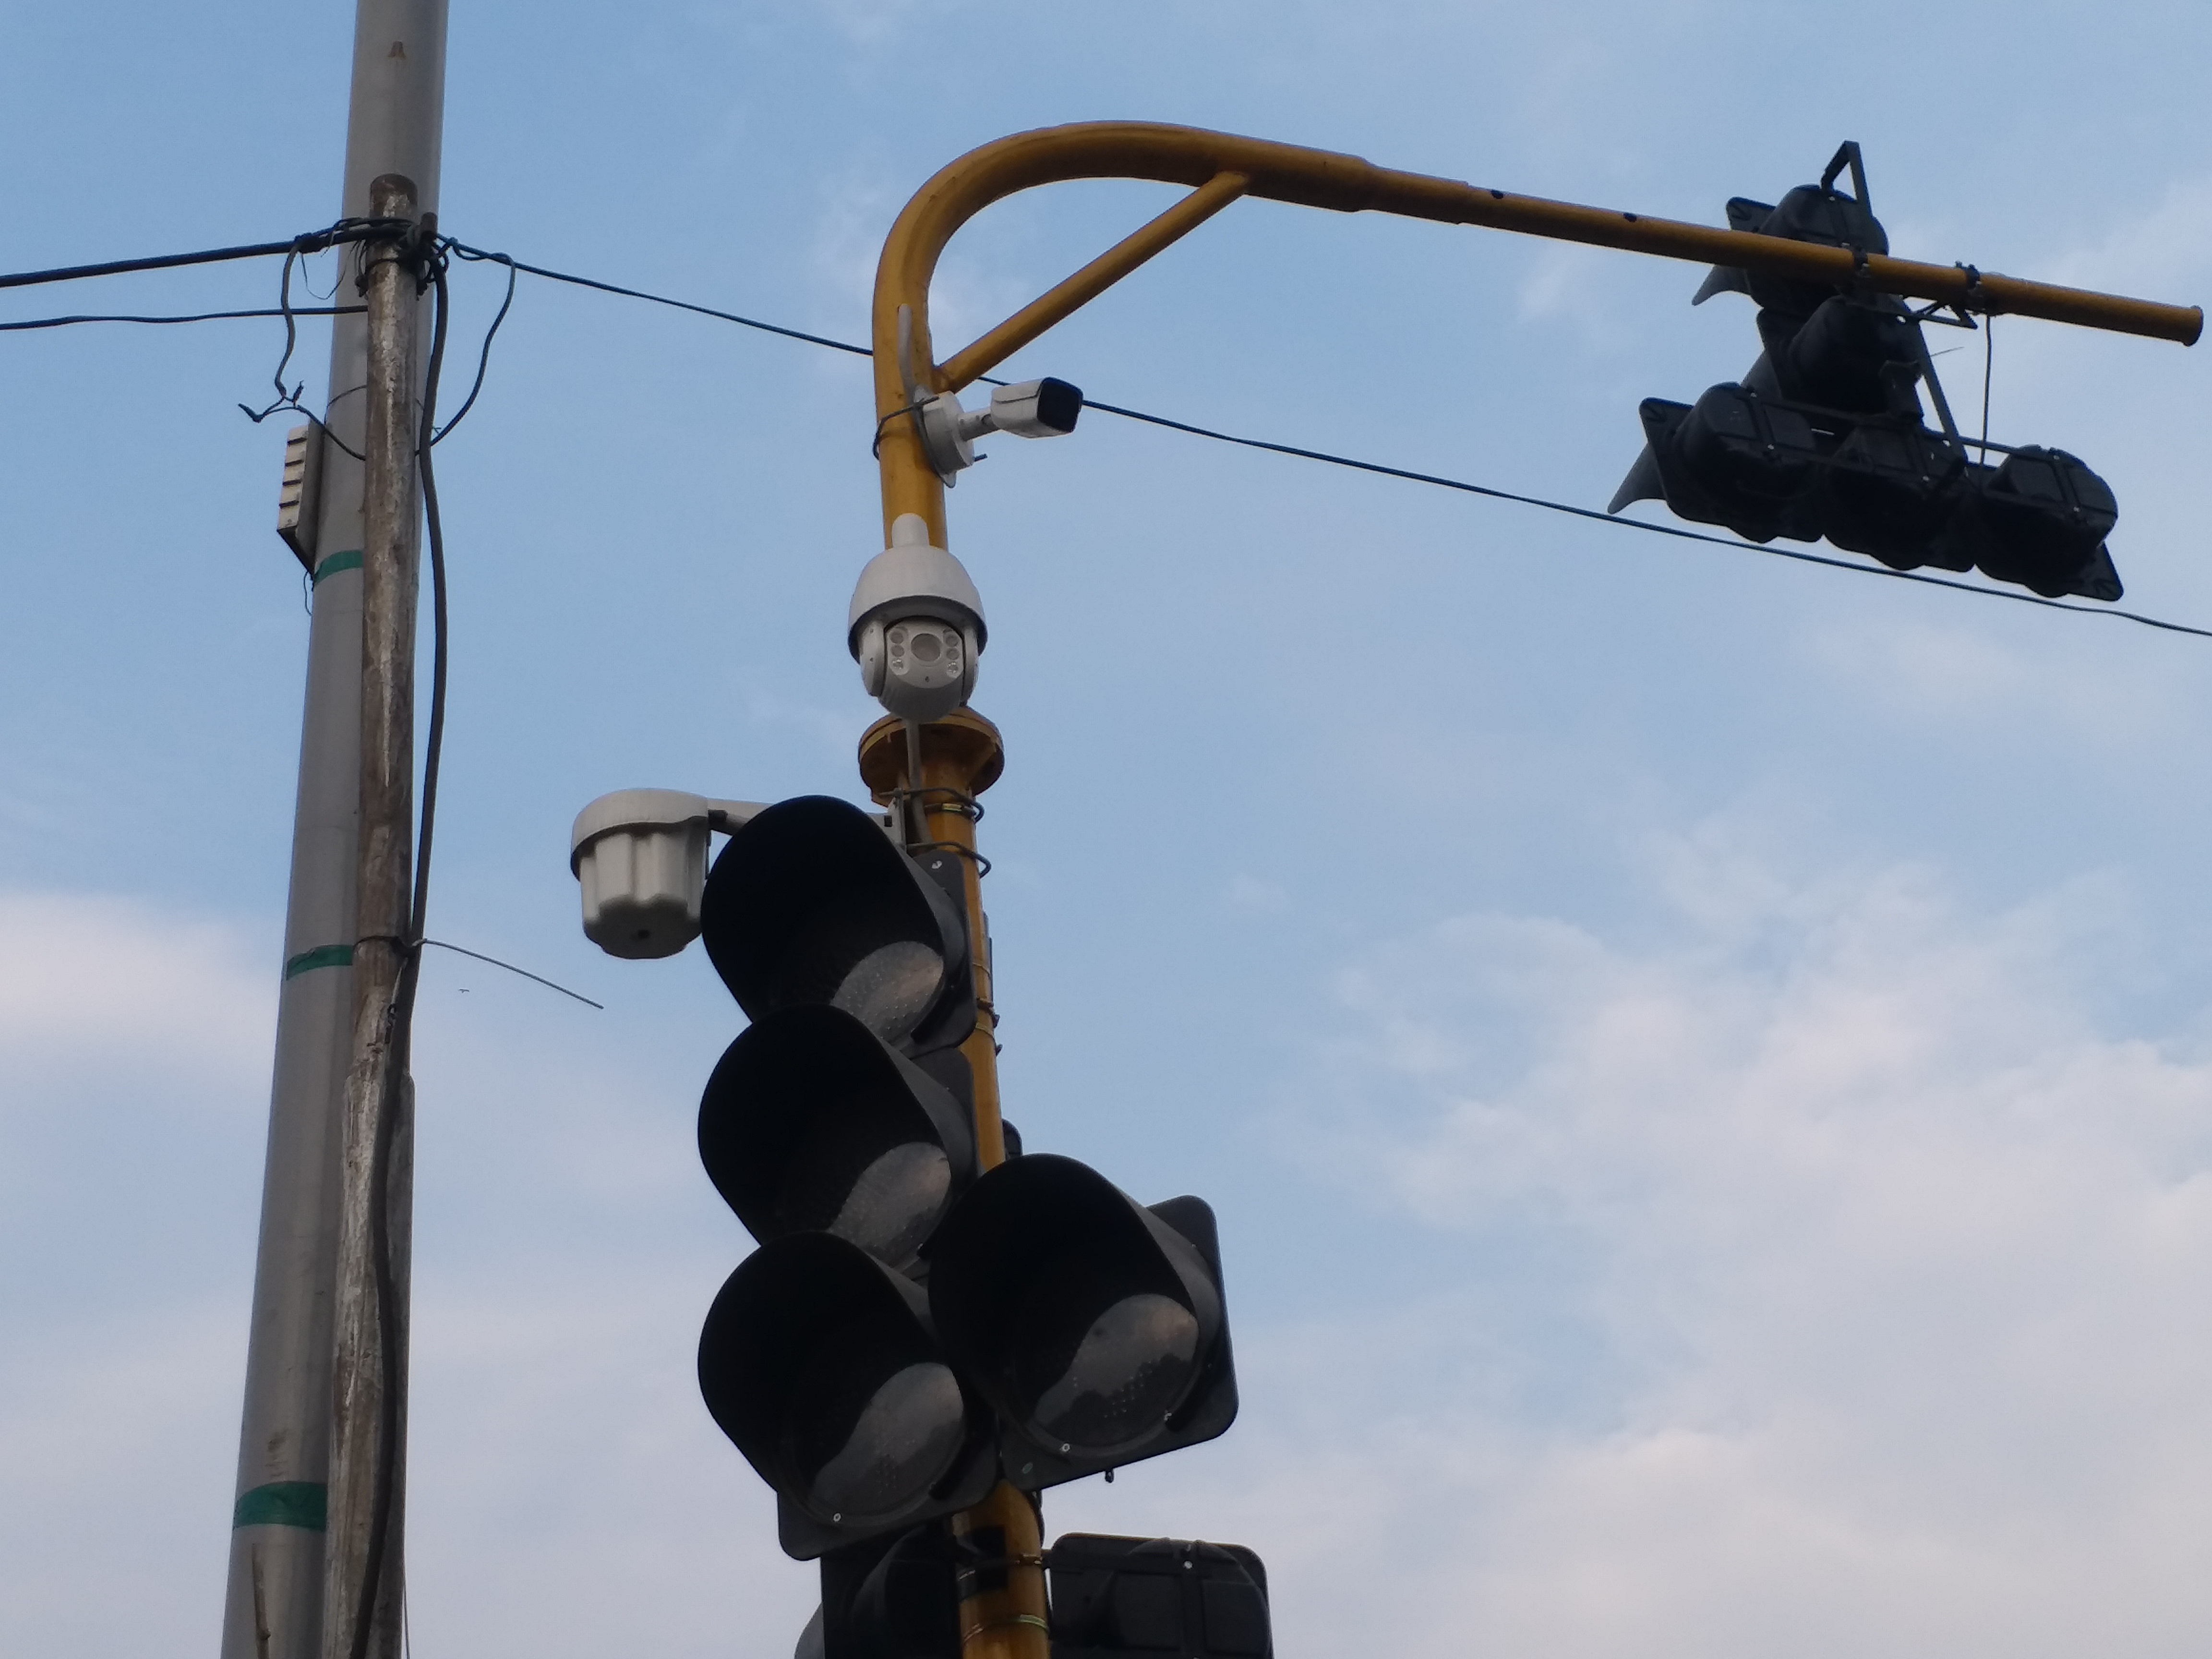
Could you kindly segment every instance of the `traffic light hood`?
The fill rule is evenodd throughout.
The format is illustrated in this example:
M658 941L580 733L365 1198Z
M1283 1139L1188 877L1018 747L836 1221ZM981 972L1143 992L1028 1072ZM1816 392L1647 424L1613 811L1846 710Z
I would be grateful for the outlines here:
M857 1018L835 1006L805 1006L769 1011L731 1044L709 1079L701 1105L697 1133L702 1161L715 1186L757 1241L766 1243L791 1233L825 1231L856 1244L894 1268L908 1269L941 1218L978 1173L970 1111L943 1083L884 1043ZM937 1059L965 1069L958 1055L949 1054Z
M973 1029L975 1015L965 923L951 895L888 838L879 823L842 799L799 797L767 807L732 836L712 866L701 908L702 936L711 961L741 1007L754 1020L786 1007L824 1004L844 1010L880 1040L915 1054L956 1045Z
M787 1553L802 1559L959 1510L980 1500L997 1478L991 1421L940 1352L921 1289L848 1241L823 1231L789 1236L763 1245L732 1273L713 1304L702 1333L697 1366L702 1397L715 1421L779 1496L781 1541Z
M1200 1200L1184 1198L1147 1210L1080 1162L1033 1153L988 1171L946 1218L927 1248L930 1306L947 1354L1003 1419L1001 1455L1008 1480L1030 1491L1214 1437L1227 1429L1237 1407L1212 1213Z

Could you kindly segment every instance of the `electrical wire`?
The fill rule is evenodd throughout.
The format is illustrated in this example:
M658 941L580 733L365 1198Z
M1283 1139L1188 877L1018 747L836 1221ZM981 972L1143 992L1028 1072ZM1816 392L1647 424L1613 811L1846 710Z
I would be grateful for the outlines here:
M2077 605L2003 587L1991 587L1877 564L1866 564L1799 550L1778 547L1608 514L1591 508L1325 452L1230 434L1141 411L1086 400L1085 407L1218 441L1545 509L1620 528L1639 531L1808 563L1865 576L1892 579L1944 588L1983 598L2022 603L2082 616L2123 619L2157 629L2212 639L2212 629L2197 628L2112 607Z
M492 343L512 306L515 294L517 276L514 262L503 255L478 255L462 253L462 258L483 258L507 266L507 282L504 298L482 342L478 365L471 387L459 410L432 436L432 444L441 441L471 410L481 392L487 371ZM459 252L459 245L447 240L441 248ZM441 266L441 283L444 279Z
M550 280L700 314L779 336L864 357L873 356L869 348L647 291L628 288L563 271L512 260L508 256L491 252L455 241L449 244L453 252L464 259L495 261L508 264L511 269Z
M2074 605L2029 593L1765 544L1606 513L1589 507L1328 452L1226 432L1131 408L1085 398L1085 408L1208 440L1539 508L1609 526L1751 552L1862 575L1912 582L1987 599L2021 603L2082 616L2118 618L2162 631L2212 639L2212 629L2197 628L2130 611ZM871 349L702 305L544 267L517 262L454 242L453 250L465 258L498 259L514 269L550 280L687 311L854 356L872 356ZM983 385L1003 386L1006 381L988 375L976 377ZM893 416L884 416L877 428L878 444L884 424Z
M277 398L270 405L258 413L242 403L237 406L256 425L283 409L292 409L306 413L298 400L306 383L302 380L287 391L283 378L297 343L296 313L290 301L289 286L292 271L300 254L295 250L286 252L280 278L280 305L286 331L285 347L272 376Z
M499 967L598 1010L605 1012L605 1005L560 984L499 958L438 939L422 938L416 941L416 945L442 949L483 963Z
M360 306L335 306L328 307L227 310L189 314L160 315L134 314L75 314L0 322L0 332L31 331L88 324L177 325L228 319L264 319L288 315L300 317L358 314L366 309Z
M354 217L340 219L324 229L306 233L287 240L29 271L0 274L0 289L286 254L319 252L337 243L390 237L412 228L396 222Z
M1981 459L1985 465L1990 447L1989 439L1991 384L1993 367L1994 322L1995 313L1991 313L1984 319L1984 381L1982 403Z
M1862 575L1895 580L2080 615L2110 617L2167 632L2212 640L2212 629L2197 628L2130 611L2070 604L2043 596L1771 545L1609 514L1585 507L1307 447L1232 434L1124 406L1086 399L1085 406L1115 416L1237 446L1519 504L1614 526L1772 556ZM509 272L509 291L483 342L476 381L459 413L431 439L434 443L468 411L483 382L491 342L512 303L515 273L526 273L557 283L673 308L848 354L872 358L871 348L702 305L530 263L445 238L440 251L468 261L502 264ZM0 276L0 288L233 258L318 251L337 240L357 240L376 231L375 221L342 221L330 231L279 243ZM1985 333L1984 453L1995 446L1987 442L1990 368ZM311 314L288 307L281 313L209 314ZM994 376L977 377L984 385L1006 385Z

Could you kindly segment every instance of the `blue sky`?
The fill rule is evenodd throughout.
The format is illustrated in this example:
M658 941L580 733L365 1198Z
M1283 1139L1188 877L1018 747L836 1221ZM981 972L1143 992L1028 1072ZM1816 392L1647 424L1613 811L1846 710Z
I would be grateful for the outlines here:
M2212 1510L2212 963L2203 863L2212 645L1677 543L1090 417L1065 441L997 445L951 499L951 535L991 611L977 703L1006 732L1009 769L987 804L1008 1109L1033 1146L1080 1156L1146 1200L1197 1191L1220 1211L1245 1416L1220 1443L1051 1495L1048 1527L1233 1539L1269 1562L1281 1650L1601 1658L2201 1653L2212 1611L2200 1556ZM459 959L432 958L422 995L410 1601L422 1651L783 1653L812 1603L811 1574L776 1553L768 1495L704 1415L690 1371L699 1319L745 1243L691 1147L697 1090L739 1018L702 957L619 964L581 939L565 836L585 800L639 784L755 799L857 791L852 748L872 714L842 641L845 599L878 532L864 365L805 345L525 279L477 410L439 453L453 562L453 692L432 931L586 991L605 1014ZM461 4L452 18L443 223L479 246L858 339L877 247L899 204L943 161L1007 131L1105 116L1174 120L1356 152L1380 163L1712 223L1731 194L1772 198L1857 138L1896 252L2192 304L2212 295L2212 14L2186 5L1279 4ZM235 323L0 336L7 599L0 619L0 1648L96 1656L212 1648L219 1622L307 637L298 568L270 530L283 434L235 410L264 402L280 331ZM1756 355L1747 304L1688 305L1696 269L1483 233L1243 204L1013 362L1174 417L1601 506L1636 453L1640 397L1691 398ZM7 270L288 236L336 213L351 8L245 4L215 13L95 0L65 9L0 3ZM1994 435L2074 449L2114 484L2130 605L2206 626L2204 351L2008 319L1995 337ZM1165 204L1160 188L1101 183L1010 202L963 233L935 289L940 340L976 333ZM268 304L275 269L246 264L15 295L4 313ZM1942 336L1955 403L1978 399L1983 337ZM498 300L483 267L458 278L458 339L473 341Z

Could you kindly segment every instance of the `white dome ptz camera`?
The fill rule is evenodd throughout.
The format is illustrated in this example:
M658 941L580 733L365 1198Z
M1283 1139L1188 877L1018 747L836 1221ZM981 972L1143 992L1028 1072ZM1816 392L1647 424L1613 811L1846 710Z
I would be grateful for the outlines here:
M848 611L848 647L859 665L864 688L894 716L921 723L947 715L967 702L975 683L977 662L987 636L979 592L957 558L931 543L927 522L916 514L902 514L893 524L890 545L864 568Z

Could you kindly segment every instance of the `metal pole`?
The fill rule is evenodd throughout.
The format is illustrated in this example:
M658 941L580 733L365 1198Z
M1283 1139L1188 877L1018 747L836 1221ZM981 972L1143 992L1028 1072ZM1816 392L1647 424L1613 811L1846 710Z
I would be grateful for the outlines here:
M878 720L861 737L859 758L860 775L876 801L889 805L902 787L916 792L927 842L961 851L978 1015L976 1029L961 1047L973 1076L975 1133L981 1161L987 1169L1006 1161L998 1078L994 988L988 919L982 908L973 801L1001 775L1004 748L996 726L969 708L921 726L918 743L909 748L907 723L894 718ZM962 1659L1048 1659L1049 1635L1040 1503L1003 1481L981 1503L952 1517L952 1530L978 1555L999 1564L962 1575L958 1619ZM914 775L913 750L919 750L919 777Z
M412 1197L391 1180L406 1130L408 1027L400 1006L411 950L414 835L414 672L421 514L417 475L417 296L415 264L397 244L370 243L363 263L368 338L364 455L360 815L352 1064L346 1080L341 1156L329 1528L325 1556L323 1650L326 1659L382 1659L398 1655L407 1310L397 1270L409 1232ZM412 222L416 204L411 179L387 173L371 186L374 216Z
M353 1036L352 957L356 936L362 625L362 465L345 451L363 450L367 323L358 315L334 319L324 480L267 1150L222 1648L222 1659L310 1659L322 1651L325 1531L328 1494L340 1123ZM370 181L395 170L416 179L422 208L435 209L440 173L446 27L446 0L359 0L341 212L368 216ZM404 1188L405 1145L393 1164L394 1188Z

